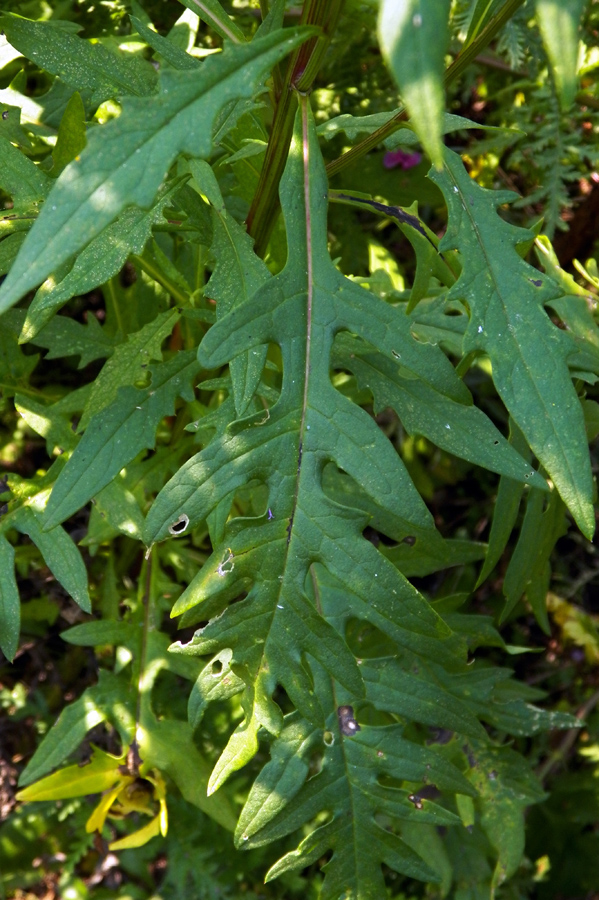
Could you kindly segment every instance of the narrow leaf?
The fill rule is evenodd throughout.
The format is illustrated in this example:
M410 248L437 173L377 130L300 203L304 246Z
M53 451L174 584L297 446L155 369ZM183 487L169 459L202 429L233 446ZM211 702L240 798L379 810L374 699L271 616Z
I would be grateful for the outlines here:
M577 71L579 36L579 28L586 0L535 0L536 13L542 37L550 62L562 108L566 110L572 105L577 89Z
M43 519L41 513L24 505L15 516L14 523L18 530L28 535L39 550L46 564L56 579L85 612L91 612L91 604L88 591L87 574L84 562L75 544L61 527L54 528L49 532L42 530Z
M312 28L280 30L244 46L230 47L205 61L197 77L190 78L188 72L166 71L162 73L159 93L155 96L125 99L120 117L90 132L88 143L80 158L67 166L52 190L52 195L28 236L13 268L0 290L0 311L6 309L97 236L128 204L149 207L169 167L179 152L207 158L212 148L212 125L217 114L233 98L251 97L266 72L289 52L314 33Z
M197 69L201 65L200 61L189 54L172 42L147 26L138 18L134 16L130 16L131 22L137 32L150 47L160 54L162 58L176 69L181 70Z
M483 583L496 566L503 553L516 522L521 499L524 489L522 483L509 478L503 477L500 482L496 500L486 557L477 582L477 587ZM526 460L530 453L521 432L512 421L510 429L510 441Z
M161 419L173 411L176 397L181 395L189 401L194 397L190 382L200 369L194 352L180 352L166 363L149 367L151 381L147 388L142 390L131 386L120 389L116 399L92 418L83 437L56 482L47 506L44 528L51 528L68 517L106 487L141 450L154 447L156 430Z
M150 64L142 58L131 54L111 52L100 43L92 43L46 22L35 22L10 13L4 13L0 19L0 26L12 45L41 68L60 77L77 90L92 89L94 102L98 104L111 97L126 94L143 96L153 93L156 85L156 73Z
M442 190L449 208L449 225L440 249L461 249L464 271L448 295L469 305L470 321L464 339L464 353L482 349L490 356L495 386L513 418L524 434L531 448L547 471L583 533L590 538L595 527L592 497L592 477L582 409L571 380L567 362L573 348L571 337L552 324L542 305L561 293L549 280L522 260L515 249L526 233L502 220L495 212L499 205L514 197L510 192L492 192L479 187L467 174L458 155L446 150L446 166L442 173L432 171L431 177Z
M448 24L450 0L382 0L378 27L380 44L385 59L398 85L416 131L436 167L441 168L443 159L441 138L444 106L443 71L445 54L448 42Z
M231 41L234 43L241 43L245 41L245 36L237 24L231 17L226 14L218 0L181 0L182 4L195 13L217 33L223 38Z
M20 339L22 343L33 340L61 307L75 295L82 295L103 284L120 272L130 253L141 253L151 233L152 226L163 219L163 208L170 202L177 186L171 186L159 191L157 200L149 210L130 207L120 214L116 220L91 241L77 257L72 267L64 277L58 280L52 276L40 287L28 308Z
M162 312L136 332L128 335L127 341L117 347L95 380L78 427L78 431L84 431L93 417L112 404L117 397L119 388L132 385L148 383L148 368L152 360L162 360L162 343L168 337L179 320L181 314L179 309L175 308Z
M52 175L58 175L84 148L86 144L85 109L79 93L75 91L69 101L62 117L58 131L57 140L52 155L54 163L52 170Z
M408 433L423 435L448 452L496 472L546 490L546 482L513 448L483 412L473 405L460 404L421 381L403 375L401 368L383 355L347 335L341 335L337 340L340 367L348 369L356 374L360 387L366 387L372 392L375 402L375 413L391 406L396 411Z
M64 707L52 729L46 735L20 776L19 784L24 785L30 784L61 764L81 743L88 731L105 720L106 715L96 704L92 690L88 689L79 699Z
M0 533L0 648L8 660L12 663L18 647L20 624L20 599L14 571L14 549L5 536Z

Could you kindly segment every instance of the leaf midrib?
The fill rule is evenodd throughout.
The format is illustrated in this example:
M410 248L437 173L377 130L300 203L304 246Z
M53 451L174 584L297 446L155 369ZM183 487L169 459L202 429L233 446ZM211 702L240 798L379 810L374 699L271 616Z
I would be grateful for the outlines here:
M485 260L489 274L492 280L494 291L501 303L511 343L516 349L518 357L525 370L529 373L529 368L518 342L509 327L510 319L507 313L507 305L497 279L494 267L488 253L477 223L471 212L470 207L462 191L461 187L453 175L450 168L446 165L445 169L454 185L463 199L463 208L470 222L473 233L476 235L479 248ZM569 474L571 486L575 486L577 482L571 463L569 454L563 444L561 438L561 432L552 426L552 431L557 440L562 458ZM552 422L552 412L547 405L544 397L537 387L536 380L529 375L530 381L548 422ZM581 507L579 498L576 504ZM488 352L486 341L484 349ZM579 492L576 490L577 498Z

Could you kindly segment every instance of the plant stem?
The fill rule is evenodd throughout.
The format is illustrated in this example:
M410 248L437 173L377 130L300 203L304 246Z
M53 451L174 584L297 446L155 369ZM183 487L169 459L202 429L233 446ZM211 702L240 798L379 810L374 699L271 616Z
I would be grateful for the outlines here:
M135 722L135 736L132 745L133 754L138 753L137 742L137 736L141 724L143 695L147 688L144 682L148 643L148 633L150 626L150 621L152 590L152 547L150 547L145 563L144 584L142 599L144 609L143 614L143 622L142 637L137 684L136 713Z
M183 291L156 266L148 259L132 253L130 259L141 268L144 272L165 289L179 306L187 306L190 301L189 295Z
M490 42L500 29L513 15L517 9L526 0L508 0L502 10L495 15L487 25L470 44L463 47L446 71L444 81L446 87L457 79ZM330 178L355 162L377 146L386 138L396 131L407 118L407 111L402 107L395 116L383 126L338 158L326 166L327 174Z
M278 188L288 155L297 105L297 92L304 93L309 91L320 67L342 11L344 0L306 0L302 11L301 24L318 26L322 32L301 45L290 58L277 102L272 129L257 189L247 220L248 233L254 238L256 254L264 256L279 207Z

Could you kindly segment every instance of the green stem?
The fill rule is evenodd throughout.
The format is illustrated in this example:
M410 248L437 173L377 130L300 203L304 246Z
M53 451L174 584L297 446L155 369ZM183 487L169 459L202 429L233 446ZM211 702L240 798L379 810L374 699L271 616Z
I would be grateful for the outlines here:
M319 26L321 33L305 42L291 57L288 63L275 112L271 133L257 189L247 220L248 233L254 238L256 254L264 256L279 209L278 187L288 155L297 105L297 92L303 93L309 91L321 65L342 11L344 0L306 0L302 11L301 24Z
M155 266L149 260L135 254L131 254L131 260L134 262L148 275L165 289L175 301L177 305L187 306L190 301L189 295L184 292L159 269Z
M32 399L41 400L52 403L57 402L64 397L64 394L59 394L53 395L30 386L12 384L0 381L0 390L31 397ZM31 343L36 343L34 338Z
M141 600L143 604L143 623L141 639L141 645L137 683L135 734L132 746L137 747L137 735L142 719L144 695L147 691L147 686L144 682L148 647L148 635L151 624L153 548L149 547L145 561L144 584Z
M106 284L105 301L108 308L109 305L113 313L116 324L116 332L118 336L119 332L123 337L127 334L122 318L115 288L115 279L119 276L115 276L109 280Z
M446 87L456 80L490 42L505 23L510 19L525 0L508 0L502 10L496 14L470 44L463 47L446 71L444 81ZM395 116L383 126L338 158L327 165L326 169L328 177L332 177L361 158L377 146L386 138L396 131L407 118L407 111L402 107Z

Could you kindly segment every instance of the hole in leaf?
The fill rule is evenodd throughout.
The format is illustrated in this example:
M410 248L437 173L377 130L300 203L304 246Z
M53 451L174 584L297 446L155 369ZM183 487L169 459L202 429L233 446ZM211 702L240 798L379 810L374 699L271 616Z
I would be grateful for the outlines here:
M230 508L227 523L237 519L268 517L269 491L268 487L262 480L253 479L236 490L230 500Z
M284 715L288 715L295 711L295 707L284 688L280 685L278 685L273 694L273 700L279 707Z
M312 777L316 775L322 770L322 766L324 757L323 753L317 751L310 756L308 778Z
M397 645L380 630L368 622L357 619L350 619L346 627L346 641L352 653L362 659L368 659L392 656L397 654Z
M177 536L183 533L187 528L189 524L189 517L185 514L181 514L178 519L169 526L168 530L172 535Z

